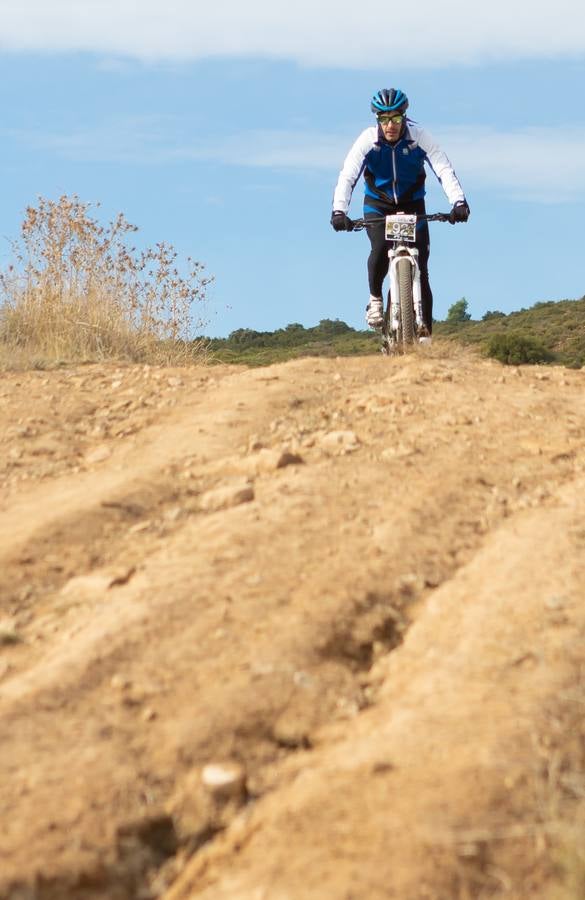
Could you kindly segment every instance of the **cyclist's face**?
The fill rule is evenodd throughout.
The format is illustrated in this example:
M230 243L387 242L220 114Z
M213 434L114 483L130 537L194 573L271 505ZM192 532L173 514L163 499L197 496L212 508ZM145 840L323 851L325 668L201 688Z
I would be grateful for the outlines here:
M378 121L386 140L393 142L398 140L401 133L404 120L404 116L397 114L384 114L378 117Z

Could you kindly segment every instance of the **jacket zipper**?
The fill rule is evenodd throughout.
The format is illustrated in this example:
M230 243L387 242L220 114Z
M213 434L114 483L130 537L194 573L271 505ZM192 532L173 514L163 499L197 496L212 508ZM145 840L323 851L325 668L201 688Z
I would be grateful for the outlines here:
M398 204L397 187L396 161L395 156L395 147L393 147L392 150L393 177L393 190L394 200L395 204Z

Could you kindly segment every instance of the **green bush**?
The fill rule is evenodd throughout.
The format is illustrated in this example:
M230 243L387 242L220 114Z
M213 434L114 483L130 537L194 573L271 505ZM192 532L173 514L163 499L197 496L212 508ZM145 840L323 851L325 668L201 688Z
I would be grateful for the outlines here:
M516 365L545 363L553 361L554 356L541 341L536 338L519 334L498 333L491 336L487 344L487 355L498 360L502 363L508 365Z

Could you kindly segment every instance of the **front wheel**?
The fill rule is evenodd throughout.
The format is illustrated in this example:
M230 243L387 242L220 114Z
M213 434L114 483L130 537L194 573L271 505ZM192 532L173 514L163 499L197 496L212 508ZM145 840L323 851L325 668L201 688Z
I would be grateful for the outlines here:
M399 319L401 326L399 339L404 345L413 344L416 336L413 296L412 271L412 264L409 258L403 257L397 261L397 270Z
M387 301L382 329L382 341L381 350L384 355L393 356L401 352L402 348L399 342L400 338L398 334L393 331L391 299L390 291L388 290Z

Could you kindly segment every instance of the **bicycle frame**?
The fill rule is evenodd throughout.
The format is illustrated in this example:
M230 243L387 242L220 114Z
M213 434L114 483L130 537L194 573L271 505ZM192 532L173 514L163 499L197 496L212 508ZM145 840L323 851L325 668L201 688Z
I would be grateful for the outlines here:
M449 213L417 215L398 214L352 221L353 230L361 230L369 225L385 223L386 229L386 237L389 242L388 254L390 287L382 331L382 352L390 353L403 349L405 345L414 343L417 339L423 339L428 334L424 322L422 308L422 296L418 249L414 246L417 222L422 221L450 221ZM404 278L404 260L408 260L411 277ZM400 266L403 274L402 282L399 275Z

